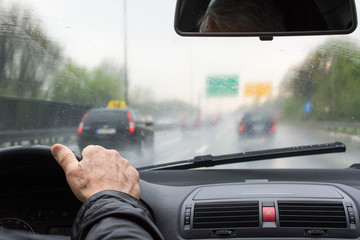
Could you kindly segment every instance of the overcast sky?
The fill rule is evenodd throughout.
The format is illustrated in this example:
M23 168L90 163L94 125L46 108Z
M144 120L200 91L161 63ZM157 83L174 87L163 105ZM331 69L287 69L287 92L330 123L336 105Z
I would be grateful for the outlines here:
M159 99L176 97L189 101L196 102L198 98L204 96L204 88L207 75L216 74L238 74L241 86L248 81L272 81L275 87L282 79L285 73L292 67L300 64L310 51L325 41L327 37L279 38L267 42L261 41L257 38L201 38L179 37L174 30L173 23L176 0L127 0L126 9L129 84L134 88L139 87L151 89ZM120 0L17 0L31 8L34 16L40 20L51 38L62 46L64 50L64 55L70 57L79 64L90 68L98 65L105 60L110 60L122 67L124 59L124 2ZM358 40L359 30L351 37Z

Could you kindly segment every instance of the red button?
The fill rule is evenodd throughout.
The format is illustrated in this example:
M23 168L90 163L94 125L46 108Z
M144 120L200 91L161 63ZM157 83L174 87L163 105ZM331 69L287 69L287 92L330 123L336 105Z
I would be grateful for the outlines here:
M276 207L263 207L263 221L266 222L274 222L276 221L275 208Z

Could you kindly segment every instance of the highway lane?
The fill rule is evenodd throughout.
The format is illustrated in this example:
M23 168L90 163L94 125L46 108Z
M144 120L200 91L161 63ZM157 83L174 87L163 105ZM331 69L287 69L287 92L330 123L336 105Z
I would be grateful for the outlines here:
M297 126L293 126L286 124L279 124L276 134L271 138L264 137L254 138L239 138L236 129L236 122L230 119L215 126L204 126L198 129L183 131L176 129L172 131L157 132L155 140L155 164L190 159L195 156L208 154L217 155L259 150L325 143L339 141L347 144L347 152L331 154L268 160L255 162L229 165L224 167L263 168L331 168L347 167L358 160L360 153L358 146L360 142L360 137L341 134L336 134L320 130L312 129L305 129Z
M272 137L239 138L236 131L237 127L236 123L232 118L215 125L203 126L196 129L186 130L182 130L178 128L160 131L155 132L154 151L152 155L148 152L142 154L132 151L121 151L120 153L130 161L133 166L138 167L155 164L191 159L195 156L208 154L217 155L259 150L325 143L339 141L345 143L347 147L347 153L340 153L276 159L219 166L221 168L324 168L335 168L348 167L353 163L358 161L360 154L359 143L360 145L360 137L351 135L337 134L315 129L307 129L296 125L278 124L276 134ZM73 150L78 151L76 143L68 143Z

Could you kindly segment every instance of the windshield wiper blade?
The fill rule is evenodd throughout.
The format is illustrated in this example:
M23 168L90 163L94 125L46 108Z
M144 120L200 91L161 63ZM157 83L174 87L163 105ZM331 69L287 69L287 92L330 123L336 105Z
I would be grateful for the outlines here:
M344 152L346 151L346 145L340 142L333 142L335 143L320 144L281 148L272 149L239 153L223 155L216 156L208 155L197 156L192 159L188 160L173 162L155 165L145 167L137 168L138 171L163 170L171 170L190 169L204 167L210 167L214 166L227 164L247 162L263 160L270 159L290 157L321 154Z

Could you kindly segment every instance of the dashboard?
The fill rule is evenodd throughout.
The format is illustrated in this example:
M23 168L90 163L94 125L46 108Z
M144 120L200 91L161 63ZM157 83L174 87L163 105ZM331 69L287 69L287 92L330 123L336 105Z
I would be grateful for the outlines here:
M359 170L355 169L264 169L210 170L166 170L140 173L142 192L142 199L151 209L156 224L160 229L166 239L246 239L267 238L284 239L295 238L299 239L320 238L345 239L359 239L359 210L360 191Z
M313 238L330 239L360 239L359 215L360 197L360 170L355 168L346 169L211 169L140 171L141 200L148 207L156 224L165 238L170 240L181 239L305 239ZM4 184L0 184L0 227L16 229L43 234L60 235L65 239L70 239L72 223L81 204L74 196L68 186L63 172L51 155L50 148L17 148L10 151L0 149L0 181Z

